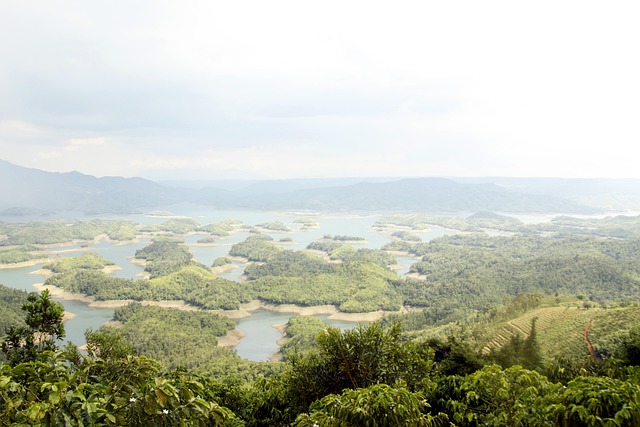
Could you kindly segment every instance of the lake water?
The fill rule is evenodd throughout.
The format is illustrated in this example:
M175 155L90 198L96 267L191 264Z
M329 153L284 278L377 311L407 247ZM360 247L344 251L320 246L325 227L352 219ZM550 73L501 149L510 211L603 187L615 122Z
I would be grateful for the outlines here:
M286 324L290 318L295 316L295 314L287 313L278 313L265 310L257 310L252 316L238 320L238 324L237 328L247 335L235 348L238 355L249 360L256 361L264 361L268 360L270 356L278 351L279 347L276 342L281 338L281 334L273 325ZM356 326L357 322L352 322L333 320L327 319L327 315L316 316L329 326L336 327L344 330Z
M70 341L78 345L85 344L84 333L87 328L97 329L102 325L113 317L114 309L98 309L89 307L87 304L79 301L65 301L55 298L53 299L63 304L65 311L75 314L76 317L65 322L66 340ZM0 269L0 283L6 286L31 292L35 291L33 284L42 283L44 280L43 276L31 274L34 271L41 269L42 264L34 266L10 269Z
M319 223L319 227L300 231L300 225L294 222L300 215L246 211L220 211L189 205L167 208L175 214L194 218L203 225L231 218L238 218L247 226L273 221L282 221L293 231L285 233L267 232L277 242L283 238L290 238L292 242L282 243L282 247L293 250L303 249L310 243L321 238L326 234L360 236L367 240L354 247L379 248L390 241L390 235L374 231L371 227L381 215L370 215L362 216L352 215L310 216ZM271 325L286 323L292 314L259 310L252 316L238 321L238 328L246 335L235 349L239 355L250 360L266 360L279 349L276 342L282 335ZM66 250L57 257L76 256L86 250L91 250L116 263L121 268L113 273L116 277L133 278L144 269L130 262L136 251L147 245L148 239L135 243L117 245L103 240L84 248L77 246L61 246L52 250ZM73 313L77 316L65 323L68 340L78 345L84 344L84 333L87 328L96 329L112 318L114 309L94 309L80 301L58 301L64 305L66 311ZM232 245L245 239L250 233L241 230L226 238L218 239L214 245L204 246L196 244L204 235L189 235L185 240L196 260L208 266L218 257L226 255ZM43 283L44 277L30 273L42 267L38 266L9 269L0 269L0 283L7 286L28 291L34 291L33 283ZM141 215L98 216L102 218L125 219L144 224L152 224L167 221L165 217ZM425 241L453 232L437 227L433 227L425 232L416 232ZM236 263L240 267L225 272L220 276L237 281L241 280L245 265ZM398 256L398 262L403 268L397 271L399 275L404 275L416 260L410 257ZM318 316L330 325L342 328L353 327L355 322L328 321L325 316ZM83 216L77 213L69 217L74 219L91 220L97 216Z

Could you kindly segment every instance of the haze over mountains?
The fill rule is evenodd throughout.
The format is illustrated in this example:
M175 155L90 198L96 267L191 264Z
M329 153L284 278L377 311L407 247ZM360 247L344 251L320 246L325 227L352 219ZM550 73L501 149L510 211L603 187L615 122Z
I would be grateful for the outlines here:
M0 160L0 213L15 214L60 211L82 211L86 213L127 213L185 202L197 203L221 209L283 210L288 209L333 210L415 210L431 212L478 211L576 213L591 213L607 209L640 209L640 180L619 180L532 178L367 178L271 180L267 181L177 181L158 183L141 178L106 177L100 178L75 172L57 173L22 167Z

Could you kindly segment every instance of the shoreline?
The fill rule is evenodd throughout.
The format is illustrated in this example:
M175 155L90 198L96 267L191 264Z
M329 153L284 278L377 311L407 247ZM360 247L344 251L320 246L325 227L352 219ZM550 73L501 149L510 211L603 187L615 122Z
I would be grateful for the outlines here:
M240 268L241 267L234 264L226 264L221 266L215 267L210 267L211 272L217 275L219 275L224 272L238 268Z
M218 344L216 344L220 347L234 347L240 344L241 339L245 337L246 334L240 330L236 329L231 329L233 330L228 331L226 335L217 338Z
M308 306L300 306L293 304L285 304L275 305L256 300L243 304L236 310L204 310L199 307L189 304L182 300L167 300L161 301L143 300L138 302L143 305L157 306L167 308L171 308L188 311L207 311L224 316L230 319L239 319L249 317L256 311L261 309L278 313L290 313L296 315L328 315L328 319L358 322L370 322L378 320L383 317L386 312L381 310L371 312L355 313L340 312L334 305ZM93 297L82 294L69 292L56 286L39 283L33 285L40 293L47 288L51 295L63 300L73 300L83 302L92 308L118 308L137 301L133 300L97 300Z
M243 308L248 312L254 311L261 309L278 313L289 313L303 316L328 315L327 319L332 320L338 320L356 322L370 322L378 320L382 318L386 312L382 310L369 312L355 313L341 312L333 305L306 306L302 306L294 304L269 304L259 300L254 300L250 308Z
M426 277L428 276L417 274L419 273L409 273L405 274L405 276L406 278L426 282L428 278Z
M280 349L287 340L287 335L286 331L287 327L287 323L282 324L273 324L272 327L276 329L282 336L275 342L278 346L279 350L269 356L269 362L277 362L282 361L284 356Z
M62 318L63 323L76 317L77 317L77 314L71 312L65 311L64 310L63 316L63 320Z
M44 264L52 261L51 260L50 258L40 258L38 259L34 259L32 260L15 263L4 264L0 264L0 269L6 269L19 268L35 266L39 264Z

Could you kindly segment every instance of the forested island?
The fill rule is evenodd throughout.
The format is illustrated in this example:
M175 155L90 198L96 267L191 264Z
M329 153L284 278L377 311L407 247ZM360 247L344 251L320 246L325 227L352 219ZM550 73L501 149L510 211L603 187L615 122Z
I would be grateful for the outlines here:
M407 214L381 216L370 230L389 238L381 248L362 247L363 235L323 234L300 250L287 248L292 230L307 232L318 227L319 218L246 224L233 218L207 224L165 213L153 224L107 219L0 223L0 263L6 267L43 264L44 290L40 295L0 287L4 337L0 373L0 410L4 425L210 425L241 426L474 425L638 425L640 421L640 216L588 217L557 216L546 222L526 223L507 215L484 211L462 216ZM284 304L305 308L329 307L335 312L357 315L374 314L379 320L341 331L312 316L294 316L283 327L279 361L251 363L220 344L235 330L234 316L248 306L277 307ZM64 335L63 311L46 289L68 298L85 298L88 302L118 304L111 324L87 332L84 349L59 341ZM141 278L114 277L114 262L92 251L90 246L102 240L114 245L139 241L140 247L131 257L145 269ZM247 237L228 245L228 255L202 263L195 258L187 241L219 246L238 232ZM242 260L243 280L228 280L217 273ZM397 254L416 260L405 277L393 271ZM420 237L432 227L445 227L451 233L428 241ZM64 252L65 245L74 245L81 254Z

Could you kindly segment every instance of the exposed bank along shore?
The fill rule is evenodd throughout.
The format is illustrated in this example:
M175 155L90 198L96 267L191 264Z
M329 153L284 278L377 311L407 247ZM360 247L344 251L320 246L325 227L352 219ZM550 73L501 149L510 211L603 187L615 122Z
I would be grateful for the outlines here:
M266 310L281 313L290 313L294 315L328 315L328 319L358 322L370 322L378 320L386 313L382 310L363 313L348 313L340 312L334 305L310 306L300 306L292 304L269 304L255 299L249 303L241 305L238 310L207 310L213 313L219 314L231 319L239 319L248 317L258 310ZM93 297L82 294L69 292L56 286L40 284L33 284L37 291L48 289L51 295L62 300L72 300L84 302L90 307L97 308L118 308L135 301L133 300L114 300L98 301ZM156 301L144 300L139 302L144 305L156 306L191 311L202 311L202 309L180 300L168 301ZM233 329L225 336L218 338L218 346L235 347L245 335L241 330ZM282 334L284 330L282 325L274 325Z

